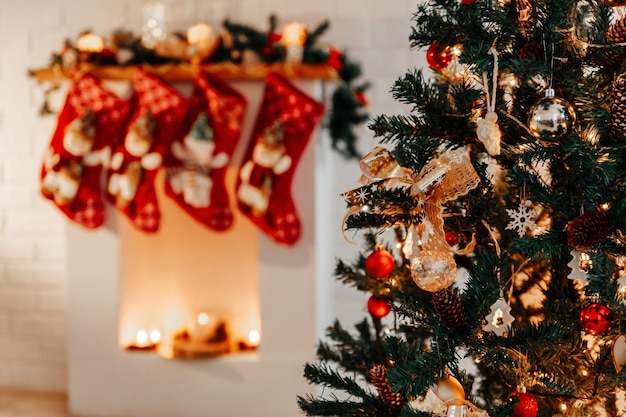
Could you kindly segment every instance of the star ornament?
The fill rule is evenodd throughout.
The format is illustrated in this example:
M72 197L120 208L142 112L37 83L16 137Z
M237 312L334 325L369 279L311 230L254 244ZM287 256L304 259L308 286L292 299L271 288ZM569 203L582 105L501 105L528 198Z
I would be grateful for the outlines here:
M519 236L522 237L530 230L534 230L538 227L534 220L537 214L529 201L520 203L517 209L506 209L507 213L511 219L507 225L505 230L516 230Z
M491 312L486 318L487 324L483 327L483 331L489 331L494 333L499 336L502 336L505 332L509 330L511 325L515 319L510 313L511 312L511 308L501 296L490 308Z

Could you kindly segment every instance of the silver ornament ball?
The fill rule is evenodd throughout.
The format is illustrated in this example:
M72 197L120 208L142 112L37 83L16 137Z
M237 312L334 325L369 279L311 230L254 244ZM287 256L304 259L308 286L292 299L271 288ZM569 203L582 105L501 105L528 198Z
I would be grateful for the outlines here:
M568 102L562 98L554 96L554 90L548 89L546 96L535 103L530 110L528 120L528 127L530 131L536 138L551 141L555 141L570 132L573 125L576 121L576 115L573 106Z

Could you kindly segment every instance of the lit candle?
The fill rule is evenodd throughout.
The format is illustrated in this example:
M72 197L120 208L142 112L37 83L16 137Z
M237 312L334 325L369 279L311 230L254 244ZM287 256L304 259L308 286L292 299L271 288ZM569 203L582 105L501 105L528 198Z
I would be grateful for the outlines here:
M205 312L201 312L193 317L193 320L190 326L190 336L192 341L201 342L206 342L211 335L217 322L217 320Z
M247 319L247 322L243 328L244 333L245 337L239 345L240 350L256 350L260 343L261 339L260 329L260 325L258 317L252 316Z
M295 45L304 46L306 38L306 27L304 24L297 22L293 22L284 26L281 41L285 46Z
M254 347L259 345L260 339L260 334L258 330L250 330L247 337L249 346L250 346Z
M195 60L201 60L207 57L211 54L215 40L214 32L210 26L204 23L199 23L188 28L187 33L187 40L190 46L188 54Z
M147 331L144 329L139 329L136 335L136 345L139 347L143 347L147 346L149 340Z
M156 344L158 344L161 340L161 333L157 328L153 327L150 331L148 336L151 343Z
M284 26L281 39L281 43L286 47L286 62L301 62L303 53L304 46L306 39L306 27L303 23L293 22Z
M82 35L78 38L77 45L77 49L82 52L93 53L98 53L103 50L104 44L102 37L89 32Z
M207 41L213 36L213 32L212 28L208 25L204 23L199 23L188 28L187 35L187 39L190 44L196 44Z

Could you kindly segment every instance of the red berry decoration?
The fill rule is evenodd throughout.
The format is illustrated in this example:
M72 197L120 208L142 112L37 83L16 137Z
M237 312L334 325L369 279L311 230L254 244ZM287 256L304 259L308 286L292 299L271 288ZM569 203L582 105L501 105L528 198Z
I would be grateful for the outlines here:
M538 403L536 399L532 394L525 392L520 392L516 391L511 394L511 397L515 396L520 400L513 410L513 413L508 417L536 417L538 410Z
M453 58L452 54L450 52L448 47L434 43L428 49L426 53L426 60L430 67L437 70L441 70L447 67L451 62Z
M458 244L459 242L459 237L456 233L452 232L446 232L444 236L445 240L448 244L450 246L454 246Z
M613 315L609 307L601 303L591 303L583 308L580 313L580 324L584 331L592 335L601 335L607 332L611 327L613 320Z
M388 297L382 296L372 295L369 299L367 304L368 310L371 315L376 318L381 318L386 316L391 310L391 301Z
M369 255L366 260L365 264L365 268L368 274L377 278L385 278L391 274L395 267L395 261L391 253L384 249L378 249Z

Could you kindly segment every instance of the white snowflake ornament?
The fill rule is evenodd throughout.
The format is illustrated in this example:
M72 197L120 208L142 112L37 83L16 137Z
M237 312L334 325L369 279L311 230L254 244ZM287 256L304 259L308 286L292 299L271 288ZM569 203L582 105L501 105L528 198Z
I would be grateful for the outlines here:
M525 201L519 205L517 209L506 209L507 213L511 219L507 225L505 230L516 230L519 236L522 237L530 230L534 230L538 227L534 220L537 215L530 201Z
M511 312L511 308L501 296L490 308L491 312L486 318L487 324L483 327L483 331L490 331L501 337L505 332L509 330L511 325L515 319L510 313Z

